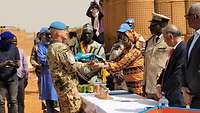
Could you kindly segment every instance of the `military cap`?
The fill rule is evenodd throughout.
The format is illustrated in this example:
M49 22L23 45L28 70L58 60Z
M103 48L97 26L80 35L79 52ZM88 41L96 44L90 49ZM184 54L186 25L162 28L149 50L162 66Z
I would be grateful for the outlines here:
M159 14L154 12L152 12L152 20L149 22L156 21L163 22L167 22L171 19L170 18L164 15Z
M66 26L63 22L57 21L53 21L55 22L52 22L49 28L51 28L61 30L65 30L69 28L69 26Z

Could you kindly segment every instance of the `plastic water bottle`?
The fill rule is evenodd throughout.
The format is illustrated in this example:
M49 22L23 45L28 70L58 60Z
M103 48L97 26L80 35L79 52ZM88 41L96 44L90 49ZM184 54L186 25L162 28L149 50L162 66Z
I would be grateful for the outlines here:
M167 98L166 99L164 92L162 92L161 95L162 95L158 102L158 106L161 107L168 107L169 105L168 106L169 102Z

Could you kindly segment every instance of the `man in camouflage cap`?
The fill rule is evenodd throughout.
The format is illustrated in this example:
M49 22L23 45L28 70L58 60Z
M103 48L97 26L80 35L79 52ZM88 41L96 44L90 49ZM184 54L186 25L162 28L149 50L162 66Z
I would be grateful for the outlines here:
M149 29L150 29L152 36L146 41L145 54L144 52L145 62L145 69L144 67L145 74L144 72L145 77L144 81L145 85L145 91L147 95L148 98L157 99L158 99L156 95L156 84L157 80L159 77L161 72L165 67L166 62L168 57L168 47L164 40L162 33L162 27L163 29L167 25L170 18L167 17L163 15L159 14L153 12L152 15L153 16L151 21Z
M50 30L53 42L50 45L48 51L48 60L53 81L54 81L54 85L59 97L60 107L61 105L61 112L59 113L77 113L80 111L81 103L81 98L78 91L78 87L77 70L87 64L76 62L75 61L73 54L68 45L64 44L67 40L69 40L67 27L64 23L56 21L57 22L53 22L50 26Z

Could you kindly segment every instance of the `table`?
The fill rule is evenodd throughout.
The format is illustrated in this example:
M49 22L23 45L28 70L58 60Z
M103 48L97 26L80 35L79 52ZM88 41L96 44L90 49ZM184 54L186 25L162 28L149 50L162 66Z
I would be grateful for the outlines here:
M152 107L156 105L157 103L157 101L156 101L139 96L135 94L122 94L116 95L118 94L112 95L110 95L114 98L111 100L104 100L96 98L94 93L81 93L81 97L82 99L84 104L83 104L85 112L88 113L137 113L142 111L146 108L144 107ZM113 91L116 92L121 92L121 90L119 91Z

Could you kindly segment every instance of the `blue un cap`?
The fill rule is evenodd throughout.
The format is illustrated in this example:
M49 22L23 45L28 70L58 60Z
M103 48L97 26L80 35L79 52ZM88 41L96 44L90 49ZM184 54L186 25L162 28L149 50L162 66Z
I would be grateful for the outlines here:
M130 30L131 30L131 28L127 23L123 23L122 25L121 23L119 30L118 28L118 32L126 32Z
M53 21L55 22L52 22L49 28L57 29L60 30L64 30L68 29L69 26L66 26L63 22L57 21Z
M49 31L48 27L43 27L40 29L40 33L48 33Z
M12 33L10 31L6 31L0 34L0 40L10 40L15 38L16 36Z

